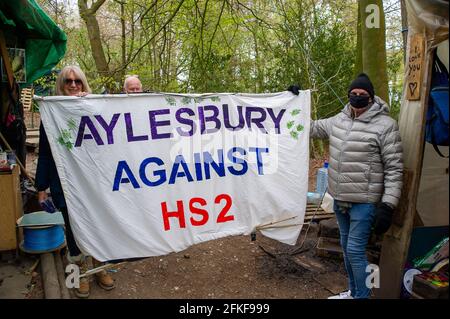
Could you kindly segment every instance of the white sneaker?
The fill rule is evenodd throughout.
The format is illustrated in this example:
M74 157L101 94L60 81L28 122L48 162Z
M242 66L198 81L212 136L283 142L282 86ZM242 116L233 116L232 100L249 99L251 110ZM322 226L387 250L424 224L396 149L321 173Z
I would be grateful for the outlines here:
M340 293L339 295L335 295L327 298L330 299L354 299L351 295L351 290L348 290L348 291Z

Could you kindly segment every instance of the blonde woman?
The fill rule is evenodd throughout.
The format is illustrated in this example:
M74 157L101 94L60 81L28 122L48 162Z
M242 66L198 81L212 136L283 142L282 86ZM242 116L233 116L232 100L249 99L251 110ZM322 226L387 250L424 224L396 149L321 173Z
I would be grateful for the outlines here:
M67 210L67 207L62 188L55 164L44 128L41 122L40 128L39 155L35 181L38 192L38 198L40 203L44 202L47 198L46 189L50 188L53 202L56 207L62 212L65 222L67 247L69 251L68 260L71 263L75 263L80 266L82 272L88 269L85 256L84 257L77 245L73 235ZM75 96L81 97L91 93L86 77L82 70L77 66L66 66L59 74L56 81L56 95ZM115 287L113 279L105 270L95 275L98 283L103 289L110 290ZM80 298L88 298L90 293L89 280L86 276L80 279L80 287L75 290L75 294ZM100 262L94 261L94 265L98 266Z
M90 88L85 75L81 69L77 66L67 66L62 69L57 78L56 83L56 95L75 96L84 96L92 92Z

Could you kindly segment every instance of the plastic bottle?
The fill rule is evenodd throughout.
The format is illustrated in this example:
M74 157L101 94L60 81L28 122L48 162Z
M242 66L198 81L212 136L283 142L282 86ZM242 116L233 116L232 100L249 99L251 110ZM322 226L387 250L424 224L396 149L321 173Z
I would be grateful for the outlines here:
M307 195L307 203L309 204L313 204L315 205L320 204L320 203L322 196L323 195L316 192L308 192Z
M325 161L324 166L318 170L316 178L316 191L317 193L324 194L327 188L328 184L328 163L329 162Z

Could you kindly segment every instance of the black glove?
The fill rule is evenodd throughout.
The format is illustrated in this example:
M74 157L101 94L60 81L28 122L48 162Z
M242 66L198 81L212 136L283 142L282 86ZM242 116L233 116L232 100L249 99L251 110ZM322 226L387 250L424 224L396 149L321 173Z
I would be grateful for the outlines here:
M380 235L385 233L390 227L392 223L392 219L394 210L391 206L385 203L379 203L376 208L375 213L375 219L373 227L374 232L376 235Z
M300 87L297 85L290 85L287 90L288 91L289 91L296 95L300 95L299 94Z

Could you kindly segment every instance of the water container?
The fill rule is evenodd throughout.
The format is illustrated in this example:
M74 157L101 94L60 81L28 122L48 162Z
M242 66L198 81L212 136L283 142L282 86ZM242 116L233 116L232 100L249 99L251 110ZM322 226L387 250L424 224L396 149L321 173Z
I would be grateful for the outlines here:
M314 205L320 204L322 198L322 194L315 192L308 192L307 195L307 204L316 204Z
M325 161L324 166L318 170L317 174L316 185L316 192L322 194L324 194L327 188L328 182L328 163L329 162Z

